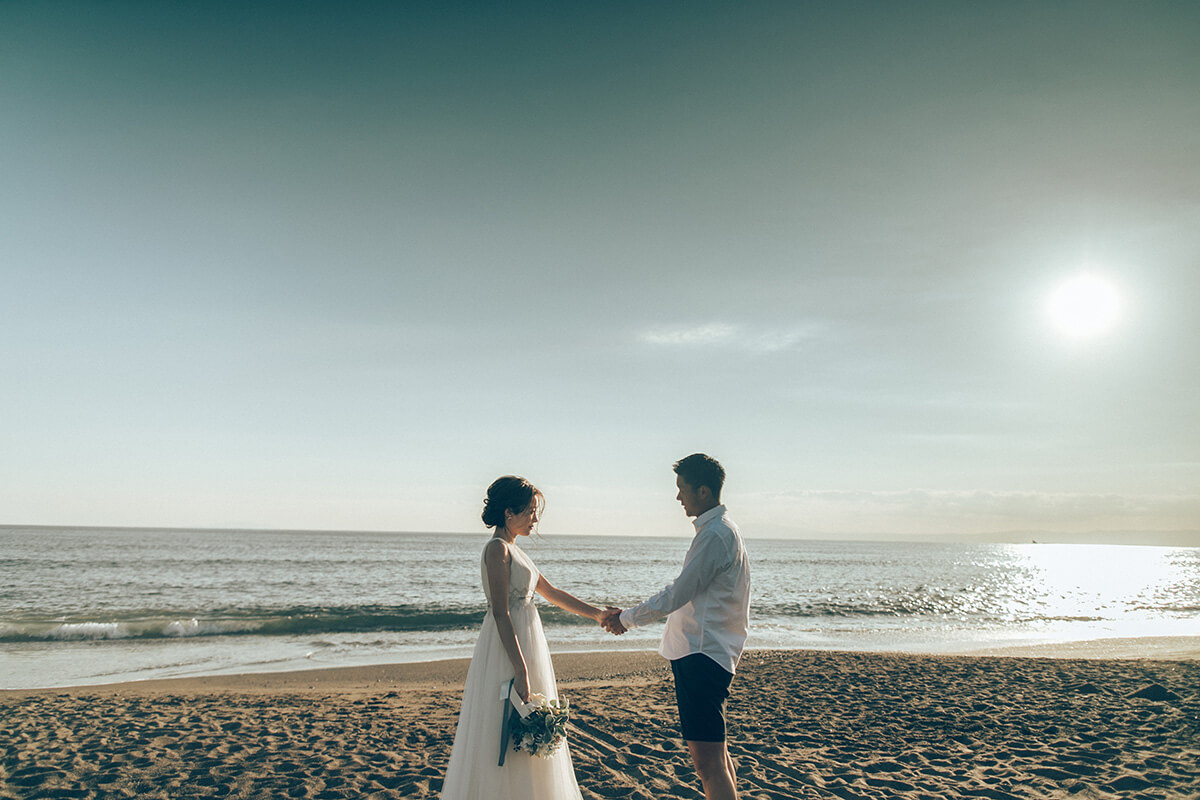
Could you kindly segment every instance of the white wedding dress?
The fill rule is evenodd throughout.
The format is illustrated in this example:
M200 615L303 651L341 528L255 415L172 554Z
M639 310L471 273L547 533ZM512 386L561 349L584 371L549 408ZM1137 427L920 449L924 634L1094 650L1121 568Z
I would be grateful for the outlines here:
M481 562L482 583L489 606L468 670L455 738L441 796L442 800L581 800L567 742L548 758L535 757L508 747L504 766L499 766L501 721L505 703L500 696L500 687L516 674L501 642L490 608L495 601L491 596L485 564ZM527 667L530 691L550 699L558 698L554 671L534 596L539 574L532 560L517 545L511 545L508 608L517 639Z

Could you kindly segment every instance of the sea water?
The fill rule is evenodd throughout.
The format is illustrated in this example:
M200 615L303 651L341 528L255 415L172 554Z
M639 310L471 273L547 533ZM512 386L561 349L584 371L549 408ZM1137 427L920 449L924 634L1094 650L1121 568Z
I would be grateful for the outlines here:
M480 581L480 555L488 534L459 534L50 528L0 528L0 688L46 687L168 677L371 664L469 656L486 608ZM751 647L934 652L960 652L993 646L1114 637L1200 635L1200 549L1109 545L885 543L750 539L746 541L752 572ZM660 590L676 576L690 541L685 538L547 535L520 542L550 582L594 604L627 607ZM589 621L540 603L551 650L653 649L661 633L661 622L614 638Z

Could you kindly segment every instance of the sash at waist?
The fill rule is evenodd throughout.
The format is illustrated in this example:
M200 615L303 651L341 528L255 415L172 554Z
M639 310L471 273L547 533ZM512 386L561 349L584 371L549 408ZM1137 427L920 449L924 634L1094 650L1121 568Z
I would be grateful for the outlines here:
M530 596L515 596L509 598L508 606L520 605L533 603L534 598L531 594ZM487 606L490 610L492 607L492 603L488 602Z

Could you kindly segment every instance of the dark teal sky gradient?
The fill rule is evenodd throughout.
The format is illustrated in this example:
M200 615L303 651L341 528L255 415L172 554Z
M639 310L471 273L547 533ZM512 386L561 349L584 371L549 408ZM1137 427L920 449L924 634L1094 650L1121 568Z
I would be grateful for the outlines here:
M673 499L671 461L694 450L710 450L731 469L730 501L760 536L1152 531L1200 531L1200 432L1192 402L1200 390L1200 99L1200 13L1192 3L830 3L497 5L429 3L0 3L0 372L0 522L472 530L481 491L500 472L523 472L552 496L547 531L687 533ZM1087 267L1119 286L1127 307L1117 328L1094 341L1068 343L1046 322L1043 305L1055 285Z

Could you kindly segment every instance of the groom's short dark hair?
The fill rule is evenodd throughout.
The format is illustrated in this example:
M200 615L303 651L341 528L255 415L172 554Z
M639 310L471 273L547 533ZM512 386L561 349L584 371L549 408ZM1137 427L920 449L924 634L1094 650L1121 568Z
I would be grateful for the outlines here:
M702 486L707 486L715 499L719 500L725 477L725 471L718 461L705 454L697 453L688 456L676 462L673 466L674 472L681 477L688 485L697 490Z

